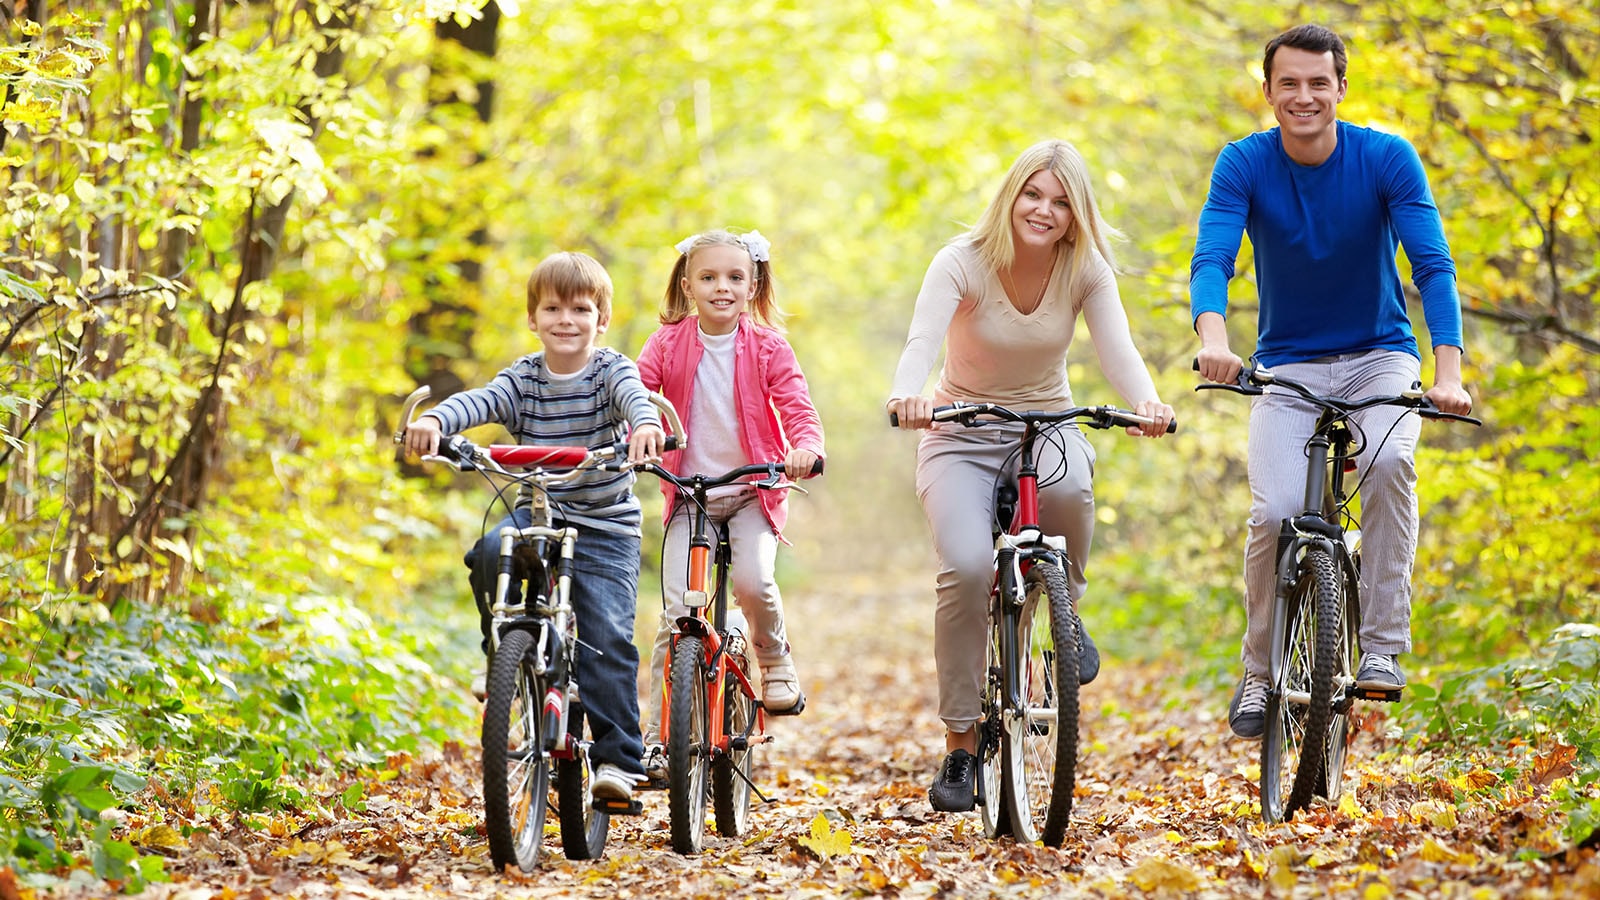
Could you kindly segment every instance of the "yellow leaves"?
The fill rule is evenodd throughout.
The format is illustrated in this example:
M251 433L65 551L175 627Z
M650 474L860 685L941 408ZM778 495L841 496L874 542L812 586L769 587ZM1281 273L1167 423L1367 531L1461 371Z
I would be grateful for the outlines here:
M1454 850L1447 845L1433 838L1428 838L1418 852L1418 856L1423 860L1429 862L1456 863L1467 865L1474 864L1477 860L1472 854Z
M128 841L135 846L149 850L181 852L187 849L188 843L177 830L169 825L153 825L133 832L128 835Z
M1307 857L1292 845L1279 845L1271 850L1267 859L1268 881L1281 891L1288 892L1293 890L1298 880L1293 868L1304 862Z
M812 852L819 859L825 861L833 857L847 855L851 852L852 836L847 830L842 828L836 831L831 828L826 815L819 813L811 822L809 835L798 838L800 846Z
M1535 784L1545 786L1576 771L1574 763L1578 750L1573 746L1559 743L1554 749L1535 758L1531 776Z
M1458 821L1455 805L1438 800L1428 800L1414 803L1409 808L1410 815L1419 822L1425 822L1435 828L1442 830L1449 830L1457 827Z
M273 856L286 858L303 856L308 858L314 864L343 866L359 870L369 870L373 868L371 864L351 856L343 841L333 840L325 843L309 842L294 838L287 845L272 851Z
M1149 858L1133 869L1128 876L1130 881L1143 890L1149 892L1163 889L1182 892L1197 891L1202 885L1202 876L1185 866L1157 858Z

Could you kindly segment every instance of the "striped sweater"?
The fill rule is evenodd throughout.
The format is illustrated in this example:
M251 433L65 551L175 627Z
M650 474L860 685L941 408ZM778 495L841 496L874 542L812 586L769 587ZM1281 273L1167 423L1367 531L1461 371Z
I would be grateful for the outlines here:
M583 371L572 376L551 376L545 366L542 351L523 357L499 373L487 386L454 394L424 414L437 419L444 434L449 435L492 422L504 426L520 444L600 448L625 439L627 429L661 423L632 360L610 348L597 348ZM593 470L572 481L551 489L551 500L558 505L558 515L571 524L617 533L640 535L642 515L639 502L632 492L633 473Z

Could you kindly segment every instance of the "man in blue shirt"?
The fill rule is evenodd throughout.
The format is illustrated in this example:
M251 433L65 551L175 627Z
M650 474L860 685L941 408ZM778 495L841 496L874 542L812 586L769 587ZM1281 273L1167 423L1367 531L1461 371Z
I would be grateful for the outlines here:
M1228 284L1244 232L1251 238L1260 301L1255 361L1325 394L1359 397L1407 391L1420 377L1421 357L1406 309L1395 253L1403 243L1421 299L1435 360L1434 384L1426 395L1443 411L1466 415L1472 403L1461 382L1461 318L1452 259L1418 154L1405 139L1337 120L1336 111L1347 90L1345 46L1337 34L1321 26L1302 25L1277 36L1265 46L1263 90L1279 126L1228 144L1216 162L1191 264L1191 312L1200 343L1198 365L1202 378L1220 383L1236 381L1243 360L1230 349L1225 322ZM1395 656L1410 649L1410 578L1417 533L1414 456L1420 421L1397 407L1378 407L1359 414L1355 422L1372 442L1360 458L1364 542L1358 686L1399 691L1406 683ZM1253 401L1248 458L1252 505L1245 559L1247 626L1240 654L1246 670L1230 705L1229 724L1236 736L1255 741L1263 735L1278 532L1282 519L1300 513L1304 483L1304 448L1317 416L1305 403L1272 392Z

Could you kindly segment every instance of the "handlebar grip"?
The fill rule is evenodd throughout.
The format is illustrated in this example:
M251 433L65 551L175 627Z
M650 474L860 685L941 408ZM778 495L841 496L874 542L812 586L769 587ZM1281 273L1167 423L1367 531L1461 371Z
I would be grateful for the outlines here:
M679 436L670 434L666 436L663 446L663 451L673 451L679 449ZM624 447L624 455L627 453Z
M1174 434L1178 432L1178 421L1175 417L1167 423L1166 433L1170 434Z
M897 413L891 412L888 415L891 427L898 428L899 426L899 422Z
M823 474L825 460L819 456L814 462L809 473L812 476L819 476Z

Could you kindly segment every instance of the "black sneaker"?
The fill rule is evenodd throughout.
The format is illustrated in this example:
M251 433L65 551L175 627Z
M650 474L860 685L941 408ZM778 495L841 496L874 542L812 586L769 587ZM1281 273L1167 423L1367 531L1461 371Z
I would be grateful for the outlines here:
M1392 655L1368 652L1362 655L1355 682L1356 688L1385 691L1401 691L1406 685L1406 679L1397 662L1396 657Z
M941 812L964 812L972 810L975 804L975 773L977 758L964 749L956 749L946 756L928 794L933 810Z
M1229 713L1229 724L1235 736L1245 740L1256 741L1262 738L1264 731L1268 682L1264 677L1248 675L1241 679L1230 704Z
M1100 656L1096 646L1081 618L1079 618L1079 631L1081 642L1079 683L1084 685L1094 681L1100 671Z

